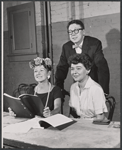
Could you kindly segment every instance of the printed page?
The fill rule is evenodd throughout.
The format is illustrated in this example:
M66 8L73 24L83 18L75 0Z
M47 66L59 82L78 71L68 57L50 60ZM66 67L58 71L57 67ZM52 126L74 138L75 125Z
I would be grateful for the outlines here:
M44 128L40 126L39 122L41 118L36 118L38 117L31 119L30 119L26 121L21 122L9 125L3 128L3 134L4 132L13 133L26 133L32 128L37 128L42 129Z
M20 98L17 98L10 95L6 93L3 94L3 95L12 99L20 100Z
M19 98L23 97L24 96L32 96L39 97L37 95L27 94L28 93L24 93L20 95L19 94Z

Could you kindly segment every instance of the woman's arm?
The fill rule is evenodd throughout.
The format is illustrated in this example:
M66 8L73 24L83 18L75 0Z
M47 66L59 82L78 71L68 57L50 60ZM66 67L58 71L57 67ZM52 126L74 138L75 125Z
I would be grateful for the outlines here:
M102 114L97 114L95 118L94 119L95 122L97 120L102 121L106 118L104 113L100 113Z
M98 120L103 120L107 117L105 117L105 113L107 113L108 112L107 107L105 101L106 103L106 100L103 90L100 86L93 86L95 87L91 89L92 96L93 98L93 102L95 115L95 119Z
M52 116L53 115L61 112L61 98L58 98L54 100L54 110L51 111Z
M48 117L59 113L61 112L61 98L56 98L54 101L54 110L51 111L49 108L50 107L46 107L44 110L43 115L44 117Z

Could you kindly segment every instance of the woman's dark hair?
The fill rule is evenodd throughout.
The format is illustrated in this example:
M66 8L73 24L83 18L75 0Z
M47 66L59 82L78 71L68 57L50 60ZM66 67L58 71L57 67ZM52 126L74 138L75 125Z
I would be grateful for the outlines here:
M82 29L85 29L83 22L80 20L72 20L68 23L67 28L68 31L70 25L72 24L76 24L81 26Z
M92 59L89 57L90 56L84 53L81 54L77 54L70 56L68 60L69 66L71 66L71 64L76 64L80 63L84 65L84 67L88 70L90 70L92 66Z

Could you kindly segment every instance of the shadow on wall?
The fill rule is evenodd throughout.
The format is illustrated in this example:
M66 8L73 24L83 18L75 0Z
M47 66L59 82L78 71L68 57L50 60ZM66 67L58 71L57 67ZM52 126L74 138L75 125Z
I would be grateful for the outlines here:
M115 29L112 29L106 34L107 48L104 49L104 51L109 51L107 52L111 51L111 53L116 53L120 52L120 31L119 30L114 28Z
M120 32L119 30L114 28L115 29L111 29L106 35L107 47L104 49L103 50L109 66L110 72L110 92L115 93L114 91L118 89L114 89L117 88L117 84L121 85L120 84Z
M111 29L106 35L107 46L103 51L107 60L110 71L110 95L114 96L116 101L116 107L115 112L113 118L113 120L120 120L120 32L119 30L114 28L115 29Z

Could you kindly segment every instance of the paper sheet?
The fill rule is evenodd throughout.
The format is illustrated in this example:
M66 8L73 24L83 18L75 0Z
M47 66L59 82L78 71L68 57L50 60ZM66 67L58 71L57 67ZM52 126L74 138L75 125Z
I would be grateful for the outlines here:
M32 128L38 128L43 129L43 127L40 127L39 120L40 122L40 118L34 117L36 118L30 119L26 121L21 122L9 125L3 128L3 132L14 133L26 133Z
M42 129L44 128L40 126L39 121L41 121L41 120L46 122L53 126L54 127L55 127L68 123L73 121L72 119L65 116L61 114L57 114L52 116L51 116L47 118L42 118L38 116L34 116L36 117L32 119L30 119L26 121L21 122L9 125L3 128L3 132L16 133L26 133L32 128L38 128Z

